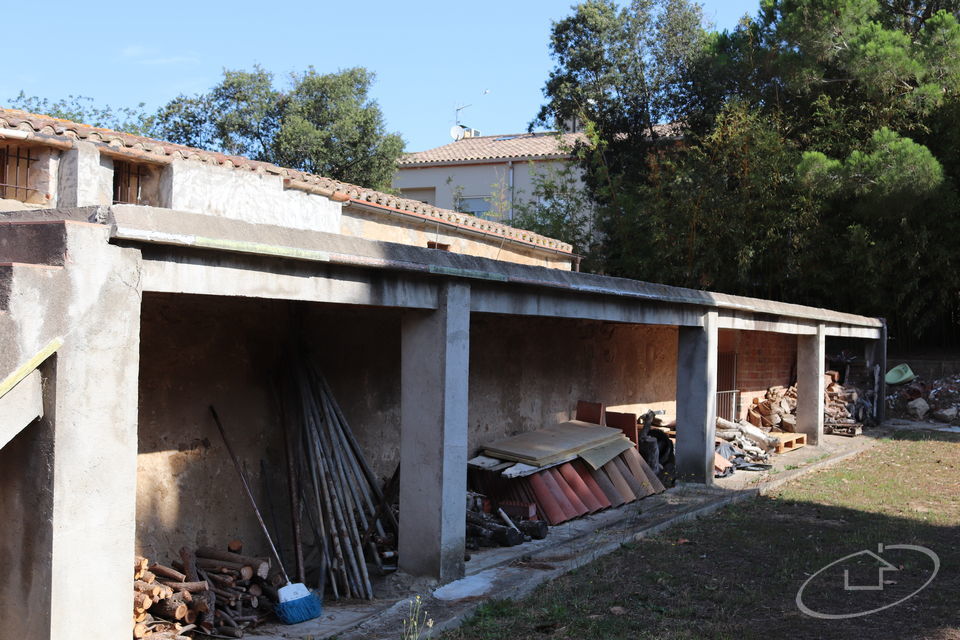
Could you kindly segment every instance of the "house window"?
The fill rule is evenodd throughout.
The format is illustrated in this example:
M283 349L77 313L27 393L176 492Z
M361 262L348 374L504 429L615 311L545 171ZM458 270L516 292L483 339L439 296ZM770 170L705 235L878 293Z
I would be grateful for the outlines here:
M488 197L461 197L457 200L456 207L457 211L483 218L487 218L491 210L491 204Z
M114 160L113 199L113 203L132 204L141 204L143 183L147 176L144 166L124 161Z
M26 202L30 199L30 194L36 190L29 186L28 175L31 164L40 159L33 155L31 148L18 145L8 144L0 146L0 197L7 199L13 199Z
M433 241L427 241L427 248L440 250L445 251L450 251L450 244L446 244Z

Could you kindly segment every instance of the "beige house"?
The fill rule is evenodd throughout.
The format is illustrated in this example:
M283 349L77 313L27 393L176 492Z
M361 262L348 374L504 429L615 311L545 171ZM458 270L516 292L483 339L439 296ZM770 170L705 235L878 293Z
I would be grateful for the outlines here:
M406 197L447 209L454 209L492 220L509 220L513 218L516 205L533 197L534 177L537 173L546 174L563 168L570 157L569 150L581 134L569 133L540 132L505 135L468 137L433 149L407 154L400 159L392 186Z

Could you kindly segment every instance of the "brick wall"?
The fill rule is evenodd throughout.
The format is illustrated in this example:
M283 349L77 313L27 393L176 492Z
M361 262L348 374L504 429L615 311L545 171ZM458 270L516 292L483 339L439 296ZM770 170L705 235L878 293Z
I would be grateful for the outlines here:
M740 392L740 417L745 416L745 409L752 401L754 397L763 397L768 387L778 385L788 385L794 382L797 347L796 336L792 335L766 332L722 330L719 337L719 351L724 352L731 351L737 353L736 382Z

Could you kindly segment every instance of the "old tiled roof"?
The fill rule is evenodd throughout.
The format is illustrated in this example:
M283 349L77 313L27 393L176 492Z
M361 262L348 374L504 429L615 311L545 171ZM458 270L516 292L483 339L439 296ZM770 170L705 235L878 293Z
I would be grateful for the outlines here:
M287 186L306 190L341 201L367 205L416 217L440 221L467 230L507 239L535 247L563 253L572 253L571 245L535 233L412 200L332 179L247 158L194 148L121 132L95 127L53 117L33 114L18 110L0 108L0 129L17 129L28 132L38 142L83 140L110 147L114 152L149 161L168 162L174 159L188 159L230 168L277 175L282 177Z
M469 137L436 148L404 155L399 161L400 166L426 164L520 158L533 158L566 157L569 149L579 140L583 139L583 134L558 134L551 132Z
M406 154L397 162L401 166L440 165L448 163L481 162L514 159L532 159L563 158L569 157L569 151L577 142L586 141L584 133L537 132L531 133L469 137L428 150ZM667 137L677 135L677 128L673 125L655 125L654 129L658 135Z

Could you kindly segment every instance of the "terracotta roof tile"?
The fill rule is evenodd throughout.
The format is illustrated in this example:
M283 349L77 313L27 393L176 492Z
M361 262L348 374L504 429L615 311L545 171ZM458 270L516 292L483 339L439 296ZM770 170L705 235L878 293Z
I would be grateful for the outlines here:
M514 158L563 157L569 154L564 149L573 146L576 141L584 139L582 134L558 134L549 132L490 136L481 136L462 139L436 148L404 155L399 161L400 166L431 163L457 162Z
M37 134L72 140L83 140L106 145L116 150L129 150L133 157L156 155L158 159L177 158L194 160L240 170L269 173L283 177L288 185L316 190L339 200L347 200L443 221L466 229L513 240L536 247L564 253L572 253L572 246L558 240L473 216L436 207L423 203L336 180L243 157L204 150L46 116L10 109L0 108L0 128L18 129Z
M535 132L529 133L470 137L428 150L406 154L397 162L402 166L454 163L508 159L523 159L567 157L570 149L577 143L587 140L584 133ZM676 126L669 124L654 126L658 135L668 137L678 135Z

